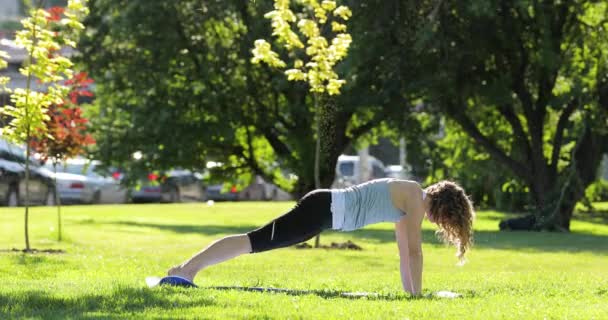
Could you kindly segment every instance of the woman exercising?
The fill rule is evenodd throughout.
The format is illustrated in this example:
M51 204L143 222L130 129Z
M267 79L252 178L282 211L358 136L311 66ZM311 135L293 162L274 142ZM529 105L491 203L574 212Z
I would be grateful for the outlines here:
M167 275L180 277L191 282L199 271L207 267L236 257L246 253L256 253L289 246L308 240L327 229L346 231L356 230L370 224L382 222L395 222L395 230L400 259L401 278L404 290L414 295L420 294L422 287L422 268L423 264L421 226L424 217L439 227L438 234L442 240L457 247L457 257L464 263L464 253L472 246L472 225L475 214L472 204L462 188L454 182L442 181L423 189L414 181L386 178L371 181L343 189L319 189L306 194L293 209L260 228L244 234L227 236L213 243L183 263L170 269Z

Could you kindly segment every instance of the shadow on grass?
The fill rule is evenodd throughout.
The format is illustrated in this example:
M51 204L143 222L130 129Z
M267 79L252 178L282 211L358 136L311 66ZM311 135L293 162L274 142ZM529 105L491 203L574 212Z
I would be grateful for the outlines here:
M207 235L233 234L237 234L248 232L261 227L256 225L194 225L172 224L165 224L145 223L129 221L118 221L116 222L100 222L100 224L108 224L133 227L154 228L164 231L170 231L168 232L187 234L191 233Z
M445 299L446 297L442 297L435 293L426 293L421 296L414 296L402 292L390 293L347 292L336 290L303 290L267 287L252 287L230 286L215 286L213 287L207 287L202 289L220 290L223 291L242 291L246 292L275 293L284 294L292 296L313 295L326 299L360 299L373 300L394 301L417 300L423 299L434 300ZM472 298L477 296L476 292L469 290L459 293L459 297L447 297L448 298Z
M216 286L214 287L207 287L203 289L208 289L226 291L237 291L284 294L293 296L314 295L326 299L333 299L337 298L348 299L359 299L380 300L393 301L419 299L416 297L400 293L387 294L373 293L346 292L335 290L303 290L279 288L255 287L225 286Z
M56 265L65 264L67 263L63 260L59 259L49 259L49 256L46 254L42 255L38 255L29 253L22 253L18 254L13 251L7 251L9 258L14 264L26 266L31 266L41 264L47 265L50 264Z
M547 232L527 232L513 231L509 232L480 230L482 231L475 231L474 238L474 247L485 248L511 250L525 250L559 252L575 252L588 251L601 254L608 254L608 236L578 232L565 233ZM386 243L395 241L394 230L372 229L363 229L352 233L352 237ZM423 229L423 241L430 244L443 245L437 238L434 230Z
M587 251L602 254L608 254L608 235L601 235L578 232L565 233L545 232L525 232L513 231L509 232L481 230L474 233L474 247L510 250L524 250L558 252L576 252ZM121 225L133 227L154 228L164 231L187 234L191 233L212 236L217 235L245 233L260 227L256 225L199 225L165 224L145 223L129 221L119 221L115 222L104 222L103 224ZM345 234L358 244L357 239L381 243L388 243L395 242L394 230L369 228L355 231ZM435 230L423 229L423 241L428 244L443 245L436 237ZM336 234L337 232L328 231L328 234Z
M76 297L59 297L43 291L30 291L14 293L0 293L0 319L25 318L63 319L67 318L108 319L123 319L127 316L131 316L135 313L143 312L151 308L161 308L165 310L178 309L193 307L209 306L215 304L212 300L201 296L181 295L172 295L171 292L187 290L179 288L164 288L160 290L151 290L147 288L138 288L124 287L115 290L107 295L99 294L84 295Z

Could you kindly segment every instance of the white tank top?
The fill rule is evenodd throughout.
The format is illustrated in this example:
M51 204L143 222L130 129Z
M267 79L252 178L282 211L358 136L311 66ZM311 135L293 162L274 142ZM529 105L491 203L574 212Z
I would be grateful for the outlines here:
M344 189L336 189L332 190L332 199L331 203L332 219L332 229L344 231L350 231L358 229L370 224L381 222L396 222L406 214L393 205L388 183L394 179L388 178L374 180Z

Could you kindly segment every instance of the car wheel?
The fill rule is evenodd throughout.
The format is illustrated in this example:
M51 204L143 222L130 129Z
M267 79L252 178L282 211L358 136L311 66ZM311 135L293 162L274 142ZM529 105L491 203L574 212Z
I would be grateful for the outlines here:
M56 204L55 192L53 189L49 189L47 193L45 199L45 205L48 206L55 206Z
M124 199L123 199L125 204L132 204L136 202L133 200L132 193L130 190L126 190L124 195Z
M207 191L203 188L201 188L200 191L200 197L199 201L202 201L203 202L208 200L208 196Z
M174 203L181 202L179 191L178 192L177 188L173 188L170 193L170 197L169 201L170 203Z
M7 201L7 206L10 207L17 207L19 204L18 193L16 187L10 187L8 194Z
M101 199L101 196L100 191L96 191L93 196L92 200L92 204L99 204Z

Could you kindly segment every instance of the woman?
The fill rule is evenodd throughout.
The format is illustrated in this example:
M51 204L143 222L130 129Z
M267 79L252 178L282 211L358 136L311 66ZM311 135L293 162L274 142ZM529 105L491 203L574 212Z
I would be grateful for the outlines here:
M293 209L262 227L245 234L228 236L215 242L182 264L172 268L168 272L169 276L181 277L191 283L199 271L207 267L236 257L246 253L256 253L293 245L307 240L327 229L346 231L356 230L373 223L384 222L395 222L395 229L400 258L400 269L403 288L414 295L420 294L422 287L422 267L423 263L422 248L421 223L425 216L439 227L438 234L444 241L456 246L459 259L463 262L465 253L472 245L472 225L475 215L472 204L462 188L454 182L442 181L432 185L423 190L417 182L387 178L374 180L344 189L321 189L310 192L301 199Z

